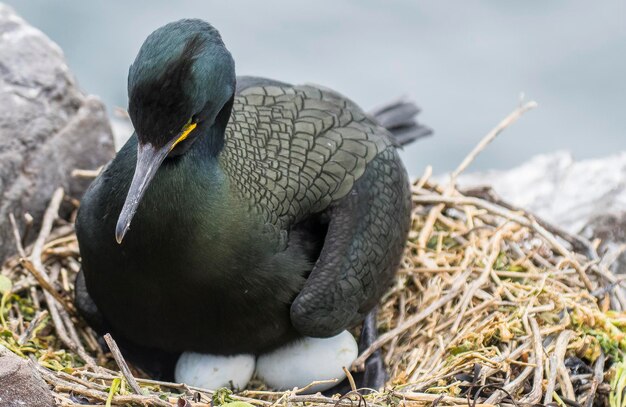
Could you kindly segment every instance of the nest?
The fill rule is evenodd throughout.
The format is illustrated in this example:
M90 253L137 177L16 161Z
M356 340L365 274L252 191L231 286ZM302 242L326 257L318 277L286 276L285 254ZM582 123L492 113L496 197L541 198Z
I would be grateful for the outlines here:
M553 404L573 406L609 405L622 407L626 376L626 313L626 299L619 286L621 280L608 270L613 257L599 258L596 244L571 235L505 203L488 190L457 191L453 181L494 137L532 105L526 105L514 112L495 128L455 171L449 184L439 185L430 180L430 170L413 184L412 227L402 263L393 287L382 299L378 314L380 338L353 364L351 371L360 370L366 357L381 348L390 375L384 391L364 393L356 389L344 396L305 395L301 389L278 393L253 382L250 388L236 392L226 389L214 391L147 379L126 364L112 338L106 337L111 352L104 354L95 334L80 320L72 303L74 278L81 263L72 223L58 218L58 210L64 199L61 189L54 194L35 243L23 249L19 232L15 226L18 256L5 262L0 277L0 344L29 361L51 387L59 405L114 405L203 406L239 402L265 406L276 405L460 405L483 406L492 405Z

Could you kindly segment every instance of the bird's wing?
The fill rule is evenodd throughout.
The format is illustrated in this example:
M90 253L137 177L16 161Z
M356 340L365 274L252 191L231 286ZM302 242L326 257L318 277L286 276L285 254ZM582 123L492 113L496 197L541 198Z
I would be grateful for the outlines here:
M230 122L226 130L225 145L221 158L222 166L231 176L238 189L262 215L267 223L283 230L313 214L322 211L348 194L356 181L364 174L367 165L380 153L392 144L389 133L377 124L351 101L332 91L312 86L256 86L243 89L235 98Z
M376 304L392 282L400 261L410 225L411 200L408 177L395 148L389 147L375 158L368 166L365 173L356 183L351 193L329 208L328 215L330 219L322 250L304 286L291 305L291 321L296 330L305 336L328 337L335 335L359 322Z

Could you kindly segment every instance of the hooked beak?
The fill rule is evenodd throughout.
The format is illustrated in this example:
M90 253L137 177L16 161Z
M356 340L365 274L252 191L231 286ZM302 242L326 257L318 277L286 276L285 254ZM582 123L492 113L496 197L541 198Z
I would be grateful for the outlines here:
M124 237L129 228L132 219L145 192L161 164L172 148L171 143L158 149L148 143L144 144L138 143L137 160L134 175L116 226L115 235L117 243L121 244Z
M186 139L191 132L195 129L196 123L189 122L177 136L162 147L156 148L150 143L143 144L138 141L137 160L134 175L116 226L115 235L117 243L121 244L124 237L128 230L133 217L145 192L163 161L167 156L176 146L180 142Z

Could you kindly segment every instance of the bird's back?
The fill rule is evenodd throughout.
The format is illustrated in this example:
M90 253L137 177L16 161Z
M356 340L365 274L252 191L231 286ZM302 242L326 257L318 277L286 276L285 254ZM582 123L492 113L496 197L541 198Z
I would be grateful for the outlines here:
M230 122L226 130L225 145L220 158L221 165L230 176L243 198L251 203L252 210L257 211L267 224L273 225L279 230L285 230L312 215L321 212L348 194L357 180L363 175L368 164L379 154L389 148L394 148L390 134L350 100L332 91L311 85L293 86L282 84L267 84L243 89L235 98Z

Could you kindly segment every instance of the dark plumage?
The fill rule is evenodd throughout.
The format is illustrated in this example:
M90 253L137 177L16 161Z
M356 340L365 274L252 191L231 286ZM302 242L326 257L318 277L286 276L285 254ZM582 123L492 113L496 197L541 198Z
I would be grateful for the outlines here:
M89 321L101 330L110 330L129 347L148 348L175 353L189 350L216 354L259 353L278 347L302 335L329 337L360 322L389 286L399 262L409 227L410 202L408 176L398 156L396 142L387 129L349 100L332 91L314 86L296 86L260 78L236 78L233 61L215 28L199 20L184 20L163 26L147 38L129 72L129 112L136 132L90 187L82 201L76 225L84 269L77 282L77 304ZM426 132L413 121L417 110L408 103L380 111L390 128L399 129L408 141Z

